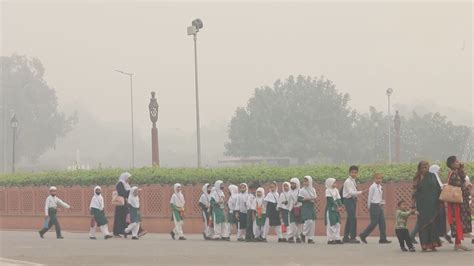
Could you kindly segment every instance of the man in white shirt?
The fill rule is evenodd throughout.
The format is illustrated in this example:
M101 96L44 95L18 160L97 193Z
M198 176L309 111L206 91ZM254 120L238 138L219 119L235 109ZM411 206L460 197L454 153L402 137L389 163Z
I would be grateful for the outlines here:
M64 202L56 196L57 192L57 188L53 186L52 185L49 190L50 195L46 198L45 205L45 213L46 219L49 219L47 227L42 228L39 232L40 237L44 239L44 235L54 224L56 233L57 239L62 239L61 230L56 214L57 214L57 209L58 205L65 208L71 208L69 207L71 206Z
M357 233L356 207L357 201L358 196L366 191L357 191L357 185L356 180L358 176L358 170L359 170L357 166L351 166L349 169L350 176L345 180L342 191L343 201L347 213L347 217L345 226L343 242L348 243L358 244L361 242L356 239Z
M368 204L370 215L370 219L371 221L367 228L364 230L360 236L361 241L367 244L366 238L375 228L378 225L380 233L380 237L379 244L388 244L392 241L387 240L386 233L386 226L384 214L383 207L382 207L385 203L383 199L383 192L382 183L383 175L380 173L374 173L374 183L370 186L369 191L368 200Z

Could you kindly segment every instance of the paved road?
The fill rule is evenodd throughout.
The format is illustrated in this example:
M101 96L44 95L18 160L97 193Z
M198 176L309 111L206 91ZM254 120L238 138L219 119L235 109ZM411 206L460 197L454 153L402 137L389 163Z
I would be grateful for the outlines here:
M451 245L446 245L437 252L433 253L402 253L395 242L387 245L379 245L376 238L369 238L369 244L328 246L325 242L325 238L318 236L316 245L276 243L276 239L271 238L269 243L216 242L212 241L205 241L198 235L188 236L188 241L171 241L167 235L155 234L148 234L138 241L127 239L98 240L94 241L88 239L88 235L84 233L64 233L65 239L59 240L55 239L53 232L49 232L45 239L40 239L36 232L30 232L2 231L1 233L0 265L154 265L210 265L257 265L317 265L427 265L472 265L474 252L454 252Z

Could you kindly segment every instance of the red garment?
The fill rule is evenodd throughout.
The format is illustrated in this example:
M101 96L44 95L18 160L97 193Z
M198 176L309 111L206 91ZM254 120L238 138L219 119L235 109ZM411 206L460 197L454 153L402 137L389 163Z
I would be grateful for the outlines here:
M463 234L463 229L461 221L460 204L452 203L448 203L447 209L448 221L450 225L454 222L456 223L456 243L459 242L464 239ZM448 177L448 185L451 178L451 176L455 173L451 170ZM455 217L455 221L453 221L453 212L454 210Z

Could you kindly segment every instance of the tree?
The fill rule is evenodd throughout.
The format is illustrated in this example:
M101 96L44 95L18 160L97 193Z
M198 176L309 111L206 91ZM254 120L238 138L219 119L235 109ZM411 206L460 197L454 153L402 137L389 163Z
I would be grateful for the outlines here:
M63 113L58 110L58 104L56 94L54 88L51 88L44 79L45 70L39 59L16 55L9 57L0 57L1 80L2 94L2 121L3 129L2 133L11 131L8 125L11 113L15 113L20 123L17 136L17 159L23 157L34 161L48 149L54 147L56 140L61 137L71 130L77 119L77 115L68 117ZM12 138L8 137L7 147L10 147Z
M225 145L225 154L233 156L276 156L297 158L300 164L310 160L318 162L372 163L377 162L384 163L388 162L388 117L371 106L368 113L358 113L348 107L349 95L339 93L331 81L323 78L314 78L299 76L295 79L291 75L285 82L276 81L273 87L263 87L255 89L254 95L250 98L246 107L238 107L229 125L229 141ZM414 112L409 116L401 116L401 161L412 162L424 159L443 161L450 155L462 155L465 142L470 132L467 126L455 125L439 113L428 113L421 116ZM396 139L392 129L392 140ZM393 145L392 153L396 149Z
M434 160L443 161L450 155L455 155L462 156L465 142L471 130L466 126L462 125L455 125L444 116L438 113L429 113L422 115L413 112L410 118L406 118L402 117L402 128L401 133L402 151L401 149L402 157L412 161L416 161L422 158Z
M238 108L230 123L229 132L229 141L225 146L227 155L238 156L276 156L297 158L300 163L316 158L320 160L340 161L347 148L349 147L348 136L350 136L352 123L356 114L347 105L350 95L340 93L335 89L335 85L331 81L324 78L315 78L299 76L296 79L291 75L286 81L276 81L273 87L263 87L255 89L254 96L249 101L245 108Z

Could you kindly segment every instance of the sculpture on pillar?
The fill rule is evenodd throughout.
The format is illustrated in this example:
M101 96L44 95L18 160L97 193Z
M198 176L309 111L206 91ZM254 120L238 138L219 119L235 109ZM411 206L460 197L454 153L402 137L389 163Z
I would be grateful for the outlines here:
M399 113L399 112L397 109L396 114L394 120L395 138L395 149L396 147L395 155L395 159L397 163L400 163L401 161L401 155L400 138L401 140L400 135L401 119Z
M148 107L149 109L150 119L152 123L152 127L151 131L152 137L152 165L155 166L159 166L159 154L158 135L158 131L156 125L158 118L158 110L159 106L155 97L155 92L153 91L152 90L151 95L150 102Z

